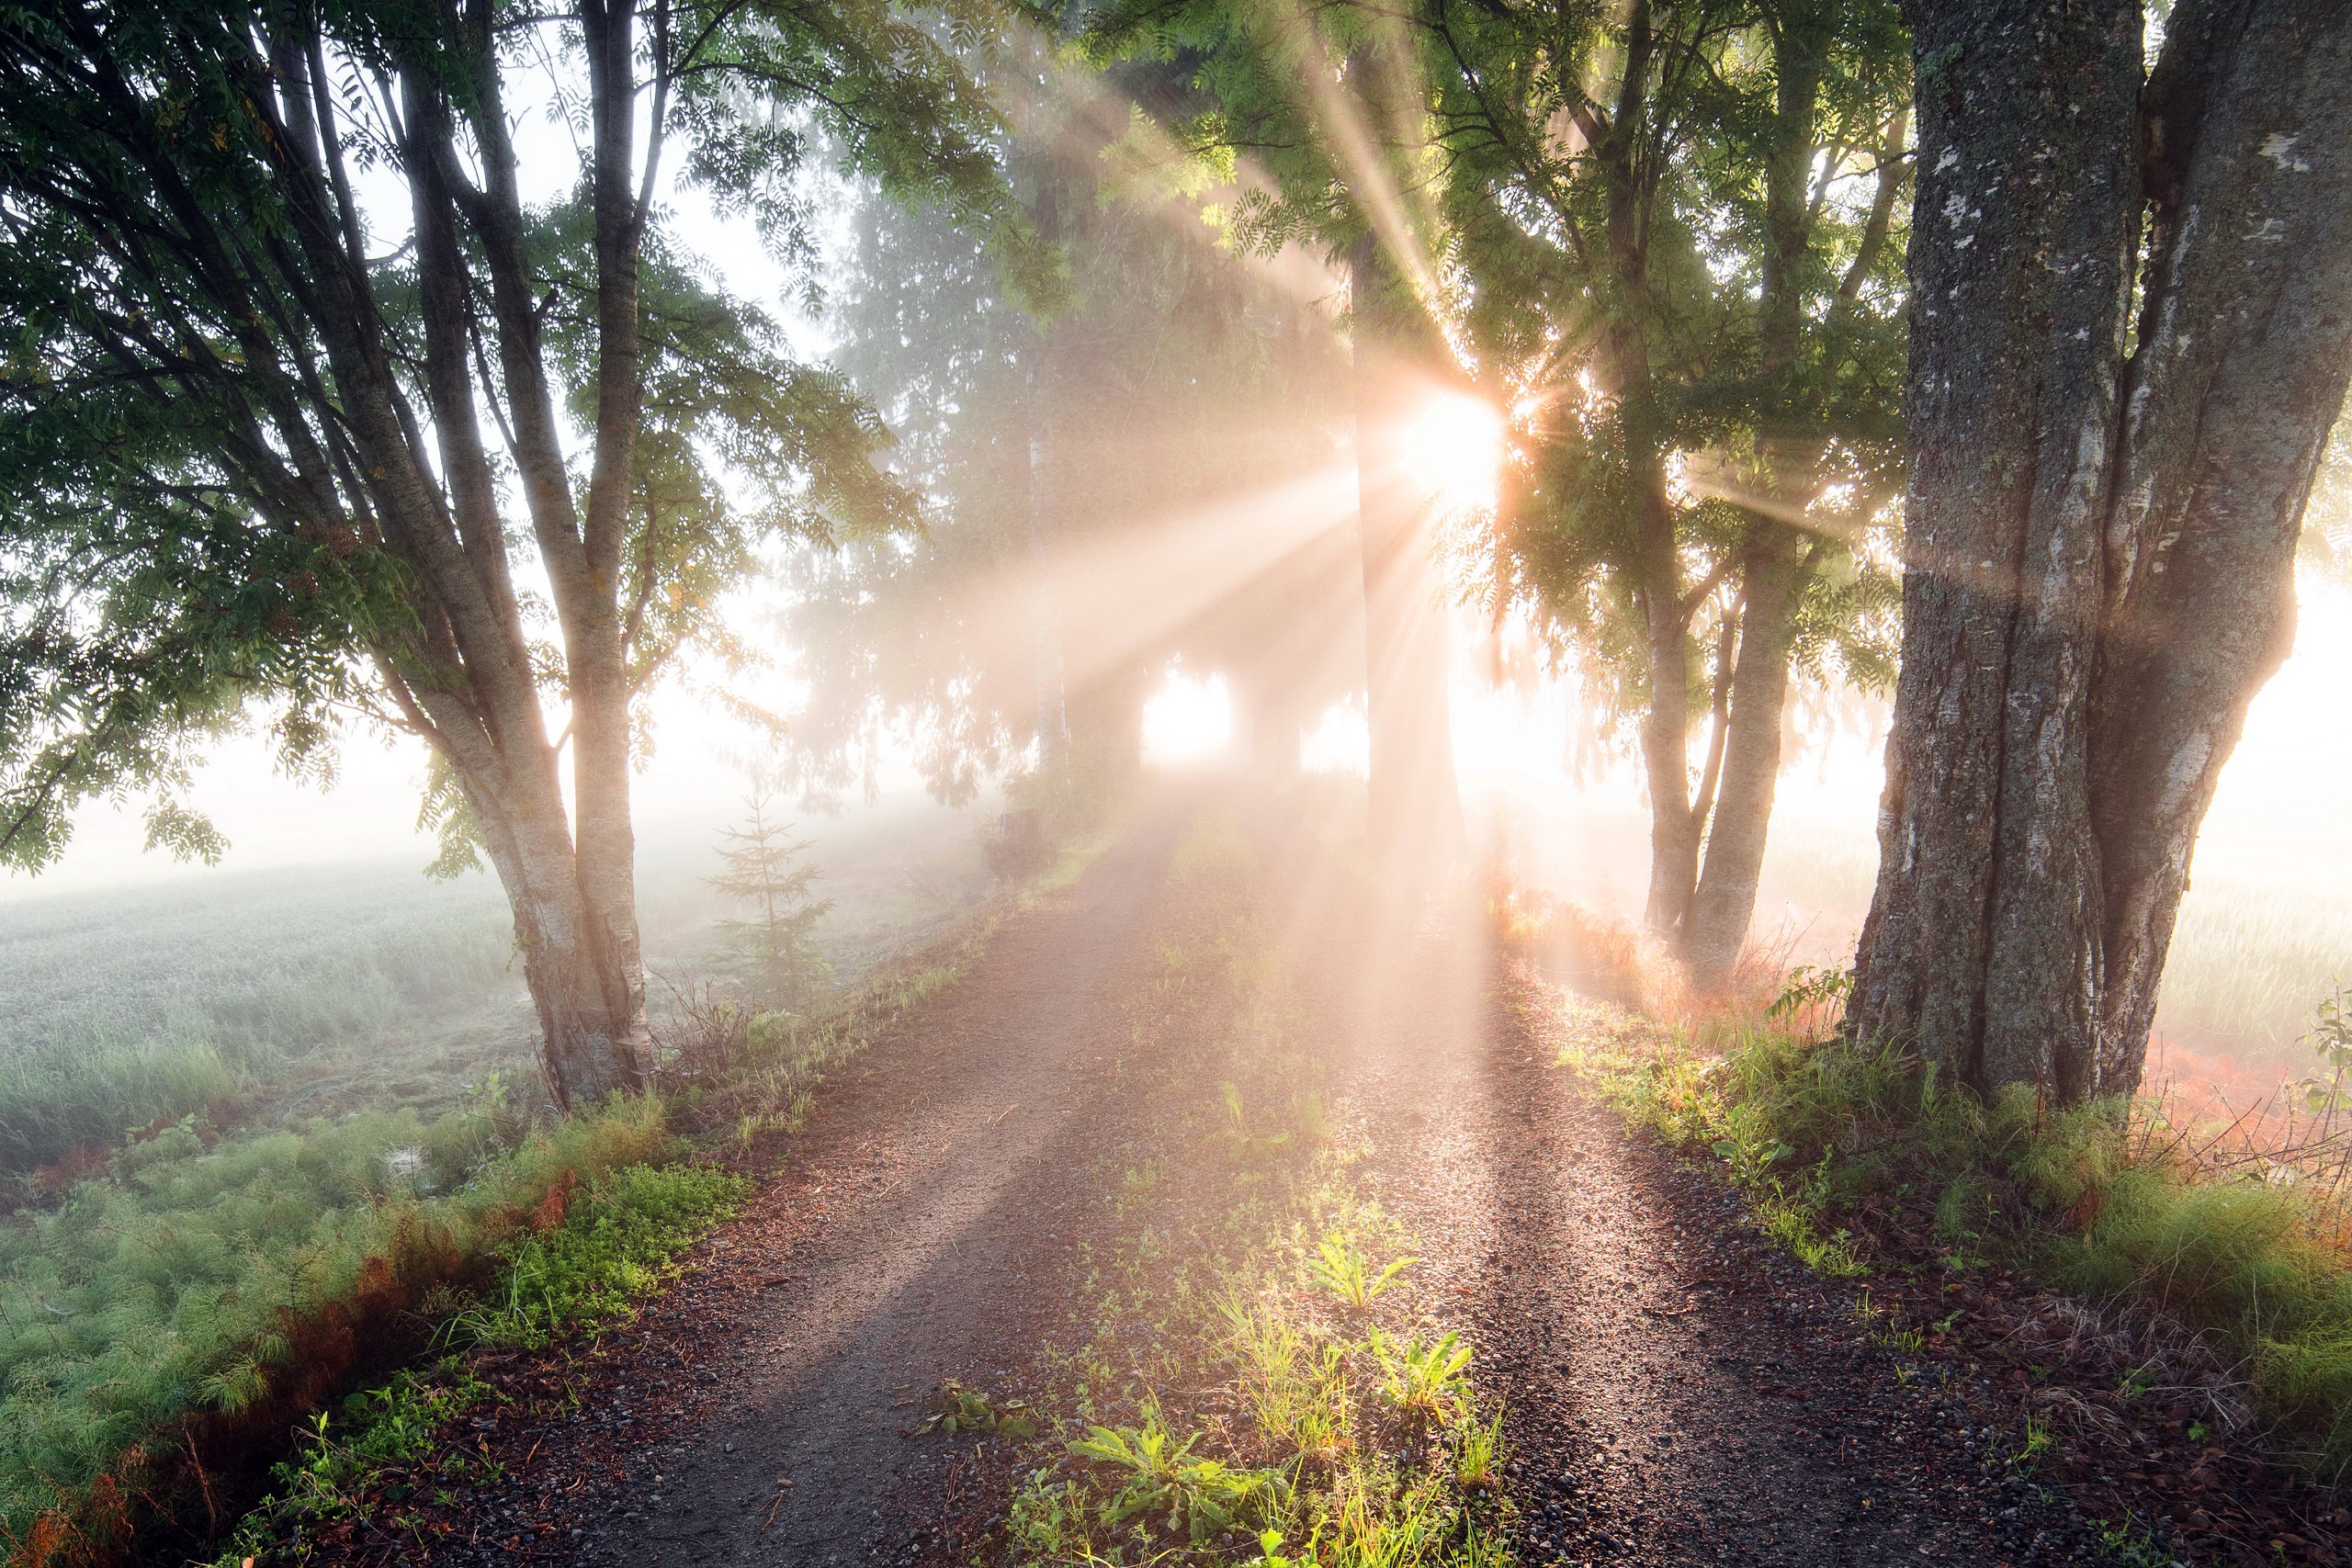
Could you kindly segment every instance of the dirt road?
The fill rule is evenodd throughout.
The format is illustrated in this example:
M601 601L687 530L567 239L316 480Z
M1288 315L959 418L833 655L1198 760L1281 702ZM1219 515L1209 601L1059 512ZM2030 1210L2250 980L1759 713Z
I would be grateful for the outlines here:
M1032 1385L1035 1358L1066 1328L1084 1243L1111 1223L1091 1152L1138 1115L1120 1008L1148 965L1146 915L1182 814L1163 808L1078 882L1012 920L963 978L825 1089L814 1119L749 1212L698 1250L690 1277L572 1374L582 1414L537 1422L511 1405L479 1438L508 1479L436 1505L401 1536L379 1527L341 1554L351 1560L841 1564L918 1562L1000 1505L1003 1467L975 1466L955 1442L907 1440L926 1393L949 1376L1000 1389ZM2087 1527L1986 1455L2014 1438L1965 1369L1910 1375L1864 1332L1849 1289L1825 1286L1759 1244L1715 1183L1629 1137L1552 1064L1559 1026L1539 993L1503 983L1471 921L1375 931L1360 905L1325 891L1292 907L1284 927L1373 1140L1385 1199L1422 1237L1425 1269L1468 1298L1481 1381L1510 1411L1522 1560L1532 1562L2042 1563L2089 1560ZM1277 867L1270 887L1308 887Z

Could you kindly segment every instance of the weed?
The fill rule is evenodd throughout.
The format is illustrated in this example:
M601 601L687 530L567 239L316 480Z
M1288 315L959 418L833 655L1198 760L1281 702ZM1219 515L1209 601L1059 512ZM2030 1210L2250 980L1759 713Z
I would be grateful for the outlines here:
M2103 1560L2120 1568L2175 1568L2176 1555L2159 1542L2151 1525L2129 1514L2120 1522L2097 1521L2098 1549Z
M1465 1375L1474 1355L1470 1347L1461 1344L1458 1333L1450 1330L1433 1341L1424 1342L1418 1337L1400 1343L1376 1332L1371 1341L1382 1369L1381 1393L1398 1413L1418 1423L1442 1425L1468 1405L1471 1392Z
M1094 1426L1087 1438L1069 1444L1071 1453L1121 1472L1123 1483L1102 1507L1102 1522L1114 1526L1142 1514L1164 1514L1169 1530L1185 1529L1192 1545L1201 1545L1214 1533L1259 1519L1287 1493L1287 1484L1278 1472L1235 1468L1193 1453L1201 1434L1194 1433L1176 1443L1154 1404L1147 1404L1141 1427Z
M1453 1480L1464 1495L1473 1495L1498 1490L1501 1483L1501 1464L1504 1451L1503 1417L1499 1413L1487 1423L1467 1422L1459 1428L1454 1444Z
M983 1391L967 1387L955 1379L944 1380L925 1406L926 1414L917 1429L917 1435L974 1433L999 1435L1021 1440L1036 1435L1040 1423L1027 1403L1018 1400L994 1400Z
M1397 1258L1374 1272L1366 1257L1344 1233L1335 1231L1325 1235L1318 1244L1317 1259L1308 1266L1314 1281L1347 1309L1360 1313L1368 1310L1374 1299L1396 1286L1402 1272L1419 1260L1409 1257Z
M2047 1416L2034 1411L2026 1416L2022 1441L2008 1457L2008 1461L2014 1468L2031 1468L2038 1464L2055 1446Z

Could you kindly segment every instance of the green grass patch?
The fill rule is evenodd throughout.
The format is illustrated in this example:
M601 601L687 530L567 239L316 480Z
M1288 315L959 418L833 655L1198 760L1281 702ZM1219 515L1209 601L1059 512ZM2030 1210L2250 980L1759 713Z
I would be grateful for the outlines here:
M161 1511L196 1506L221 1524L212 1478L250 1467L250 1455L281 1446L287 1425L368 1372L414 1352L423 1328L455 1313L506 1258L508 1278L532 1281L514 1311L560 1316L609 1259L555 1241L576 1191L635 1193L629 1169L668 1157L676 1145L660 1101L629 1100L526 1133L492 1093L471 1109L427 1122L404 1111L248 1136L212 1137L187 1123L119 1151L104 1178L79 1182L58 1205L0 1227L0 1535L12 1562L32 1564L119 1556ZM607 1302L643 1278L624 1270L600 1286Z
M2335 1201L2312 1186L2199 1165L2194 1131L2169 1124L2162 1101L2108 1101L2068 1111L2049 1111L2024 1087L1986 1099L1921 1068L1899 1050L1736 1021L1716 1022L1704 1046L1679 1031L1622 1032L1616 1041L1571 1047L1560 1056L1635 1122L1680 1147L1709 1152L1753 1199L1760 1225L1815 1269L1859 1276L1874 1266L1860 1215L1877 1216L1905 1235L1929 1234L1954 1271L1994 1263L2073 1294L2149 1303L2245 1363L2278 1449L2330 1483L2352 1467L2352 1274L2337 1244L2342 1217Z
M1228 818L1210 816L1174 855L1153 981L1129 1020L1143 1060L1162 1065L1129 1089L1155 1105L1146 1131L1104 1155L1097 1177L1116 1205L1114 1240L1088 1258L1090 1276L1058 1359L1058 1396L1039 1410L1052 1421L1010 1506L1004 1552L1024 1564L1431 1565L1507 1563L1501 1423L1476 1393L1475 1357L1420 1280L1409 1237L1360 1188L1361 1145L1340 1134L1317 1063L1301 1049L1267 934L1250 898L1250 852Z
M479 1298L444 1324L435 1341L447 1348L435 1361L346 1396L339 1408L314 1414L295 1453L272 1470L273 1490L242 1521L219 1562L225 1568L259 1556L278 1563L308 1561L319 1527L364 1515L387 1475L402 1474L395 1506L415 1485L467 1482L484 1462L445 1440L450 1423L503 1395L474 1373L469 1350L544 1348L556 1340L620 1320L670 1276L674 1256L736 1211L752 1189L748 1180L706 1167L635 1165L609 1171L578 1191L559 1224L518 1233L503 1253L496 1278ZM429 1476L411 1473L420 1461L429 1461Z

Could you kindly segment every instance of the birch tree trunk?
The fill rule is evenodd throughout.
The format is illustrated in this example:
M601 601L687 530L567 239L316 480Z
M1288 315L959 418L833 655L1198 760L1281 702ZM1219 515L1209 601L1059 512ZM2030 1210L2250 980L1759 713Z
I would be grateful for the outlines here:
M1914 292L1903 666L1888 755L1879 881L1859 953L1853 1025L1985 1089L2022 1082L2059 1104L2135 1088L2194 836L2252 697L2284 657L2291 624L2293 548L2321 444L2343 403L2352 344L2352 12L2330 0L2189 0L2171 14L2165 54L2143 89L2140 7L2127 0L1924 0L1913 7L1921 168L1910 264ZM2144 282L2134 300L2144 213L2152 213Z

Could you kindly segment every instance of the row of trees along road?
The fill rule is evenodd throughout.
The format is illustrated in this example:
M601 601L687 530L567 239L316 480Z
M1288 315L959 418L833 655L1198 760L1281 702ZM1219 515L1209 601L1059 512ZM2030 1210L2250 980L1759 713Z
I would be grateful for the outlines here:
M849 540L844 554L802 553L797 626L818 702L800 739L807 784L842 785L886 718L926 734L934 787L955 798L1019 749L1068 775L1089 731L1130 757L1138 670L1187 646L1245 662L1257 624L1226 601L1159 604L1198 527L1137 528L1150 495L1208 505L1217 468L1272 482L1315 444L1316 408L1260 423L1290 389L1328 385L1308 314L1183 238L1183 193L1139 185L1155 162L1227 181L1227 234L1266 258L1302 245L1345 276L1375 833L1442 850L1458 837L1429 517L1396 458L1431 393L1467 385L1521 417L1476 592L1532 614L1638 735L1655 822L1649 919L1706 982L1728 971L1749 925L1792 676L1886 681L1901 525L1901 653L1880 883L1860 952L1853 1021L1984 1088L2022 1080L2064 1101L2134 1085L2190 845L2250 697L2284 652L2296 535L2352 348L2352 15L2322 0L2183 0L2151 73L2127 0L1653 0L1532 6L1108 0L1047 19L1101 74L1071 87L1048 39L982 11L928 13L594 0L559 18L473 4L260 7L87 3L0 21L0 296L22 331L0 388L0 502L7 516L0 843L19 863L53 856L78 798L159 788L153 834L201 850L206 829L171 803L193 744L256 693L277 697L290 760L320 757L336 709L356 707L430 739L453 856L484 849L511 893L559 1100L636 1081L645 1032L628 877L629 703L685 641L727 642L710 607L769 536ZM822 145L872 187L838 314L853 363L910 434L898 483L868 462L887 435L844 381L789 361L759 312L714 293L663 243L656 177L671 141L686 175L759 215L785 255L808 254L793 175ZM519 194L509 78L548 50L582 146L577 192L537 207ZM944 495L960 550L1028 609L977 624L966 573L910 544L919 486ZM1298 572L1235 571L1321 604L1333 562L1304 552ZM354 190L397 185L404 237ZM526 544L553 614L515 585ZM556 768L569 742L579 807L566 818ZM1272 433L1236 468L1236 425Z
M1194 142L1261 157L1273 187L1242 215L1245 238L1319 241L1354 264L1357 358L1401 338L1383 282L1401 276L1498 402L1534 406L1496 537L1489 595L1527 604L1636 711L1655 824L1649 919L1706 982L1729 969L1750 922L1792 661L1884 680L1890 588L1867 538L1902 478L1902 638L1879 882L1860 952L1853 1023L1985 1089L2022 1081L2060 1103L2135 1088L2196 832L2252 697L2286 653L2302 514L2352 359L2352 11L2323 0L2188 0L2164 17L2153 71L2143 54L2149 21L2131 0L1919 0L1905 17L1869 0L1634 0L1623 6L1261 6L1137 2L1098 14L1097 49L1196 51L1219 97ZM1713 731L1693 789L1689 727L1711 710ZM1917 180L1905 293L1902 197ZM1444 361L1417 321L1424 367Z
M1270 768L1295 765L1299 725L1352 685L1354 560L1335 524L1353 500L1328 482L1346 390L1328 314L1314 297L1238 265L1200 221L1200 200L1136 106L1178 114L1194 95L1177 71L1142 62L1101 74L1062 69L1033 34L988 81L1008 111L1002 157L1023 213L1065 255L1069 284L1052 310L1033 310L1004 286L996 259L952 214L908 207L877 188L856 192L848 244L828 290L837 359L895 431L891 470L933 501L923 549L884 537L796 558L785 630L809 694L788 736L801 786L822 795L866 785L887 737L909 740L933 795L961 804L992 778L1025 770L1021 794L1053 809L1083 809L1136 768L1148 680L1171 659L1225 673Z
M0 852L20 865L53 858L78 800L156 790L150 836L203 852L210 830L173 800L196 747L254 697L274 698L288 762L327 767L337 714L356 710L429 740L439 781L428 804L458 863L484 852L507 890L558 1103L641 1082L648 1043L628 816L633 705L684 642L726 643L714 606L769 537L912 527L914 500L867 461L886 433L837 375L793 361L762 312L708 288L668 241L658 192L666 157L723 204L750 211L786 260L809 252L794 177L820 130L854 170L960 215L1041 285L1051 273L1028 245L991 148L997 115L956 56L888 6L603 0L525 11L480 0L244 5L205 0L64 0L0 17L0 312L11 326L0 400ZM552 90L578 164L548 200L526 198L514 129ZM567 809L558 770L568 744L576 809Z
M1452 780L1423 762L1443 737L1442 646L1430 647L1424 509L1379 459L1433 390L1462 379L1521 418L1482 587L1494 610L1522 609L1585 671L1589 691L1637 728L1654 820L1648 920L1711 987L1726 976L1749 930L1795 660L1821 680L1892 681L1894 578L1870 541L1899 481L1903 199L1909 181L1907 39L1891 4L1834 0L1501 7L1436 0L1411 7L1168 5L1112 3L1090 22L1095 51L1193 51L1215 107L1184 129L1203 156L1245 156L1269 180L1237 213L1238 237L1265 251L1305 241L1347 263L1358 374L1367 605L1374 618L1372 704L1374 813L1452 814ZM1689 764L1693 722L1713 716L1697 780Z

